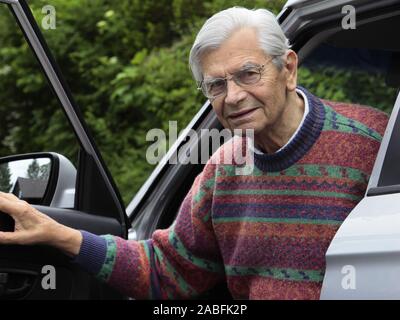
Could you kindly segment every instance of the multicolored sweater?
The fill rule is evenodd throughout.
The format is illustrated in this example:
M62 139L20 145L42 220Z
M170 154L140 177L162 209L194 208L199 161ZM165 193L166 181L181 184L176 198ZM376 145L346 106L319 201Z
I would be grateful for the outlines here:
M178 215L172 226L164 230L157 230L149 240L141 241L126 240L109 235L98 236L82 231L83 241L80 253L75 259L81 266L123 293L137 299L178 299L193 298L225 280L234 299L319 299L325 268L325 254L332 239L341 224L353 208L363 197L388 119L386 114L369 107L324 101L315 97L301 87L309 102L310 111L296 136L285 148L274 154L254 154L255 168L250 175L237 175L236 164L219 164L212 160L228 148L234 153L247 139L236 137L222 146L214 155L197 177L182 204Z

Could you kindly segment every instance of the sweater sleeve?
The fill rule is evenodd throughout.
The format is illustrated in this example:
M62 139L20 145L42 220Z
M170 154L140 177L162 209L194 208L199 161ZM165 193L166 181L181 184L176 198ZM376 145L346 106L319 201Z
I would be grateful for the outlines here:
M111 235L97 236L82 230L83 240L80 252L73 261L125 295L137 299L185 299L192 298L212 288L219 282L223 281L225 276L222 260L213 229L211 214L212 201L215 182L215 164L207 164L201 174L197 176L190 190L182 203L174 223L167 229L155 231L150 239L141 241L125 240Z

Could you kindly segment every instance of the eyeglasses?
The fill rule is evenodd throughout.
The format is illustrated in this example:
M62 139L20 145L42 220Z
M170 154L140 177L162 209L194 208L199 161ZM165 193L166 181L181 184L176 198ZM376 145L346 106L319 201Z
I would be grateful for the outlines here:
M202 80L197 90L202 90L203 94L211 101L222 95L225 95L227 90L227 81L232 80L239 86L244 87L253 85L260 81L262 73L265 67L273 59L269 59L266 63L260 66L249 66L245 67L228 77L222 78L217 78L206 80Z

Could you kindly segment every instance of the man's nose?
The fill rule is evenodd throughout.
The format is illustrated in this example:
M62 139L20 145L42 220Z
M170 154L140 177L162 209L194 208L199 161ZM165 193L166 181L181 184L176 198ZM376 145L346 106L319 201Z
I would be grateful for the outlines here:
M247 94L245 90L233 81L233 79L229 79L231 80L227 80L226 89L225 103L235 105L246 98Z

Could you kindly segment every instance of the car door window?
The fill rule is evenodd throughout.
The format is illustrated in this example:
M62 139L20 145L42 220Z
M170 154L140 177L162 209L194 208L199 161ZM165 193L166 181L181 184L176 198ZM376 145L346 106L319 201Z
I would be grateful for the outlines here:
M387 52L384 48L380 50L364 48L337 46L332 45L328 39L327 42L322 44L309 56L304 61L299 70L299 83L307 88L319 97L329 100L353 103L374 107L390 114L396 98L399 84L392 77L392 65L398 61L399 57L396 53Z
M378 187L397 186L397 192L400 192L400 165L399 167L400 159L400 150L399 146L400 136L400 117L398 113L396 116L396 121L392 130L389 141L389 144L386 151L378 182ZM398 105L400 102L400 100L398 100Z

